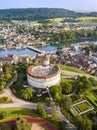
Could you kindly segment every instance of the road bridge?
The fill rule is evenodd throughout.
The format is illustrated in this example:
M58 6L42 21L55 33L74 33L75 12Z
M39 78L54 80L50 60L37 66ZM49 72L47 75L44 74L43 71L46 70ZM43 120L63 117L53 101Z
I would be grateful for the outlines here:
M43 54L46 52L42 50L41 50L38 48L31 46L27 46L25 47L33 51L38 53Z

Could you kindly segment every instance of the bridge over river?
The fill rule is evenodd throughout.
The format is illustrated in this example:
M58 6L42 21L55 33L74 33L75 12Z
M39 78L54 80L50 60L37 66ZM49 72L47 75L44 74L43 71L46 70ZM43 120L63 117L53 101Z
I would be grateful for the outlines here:
M39 50L41 49L31 46L26 46L26 48L27 48L38 53L43 54L46 52L43 50Z

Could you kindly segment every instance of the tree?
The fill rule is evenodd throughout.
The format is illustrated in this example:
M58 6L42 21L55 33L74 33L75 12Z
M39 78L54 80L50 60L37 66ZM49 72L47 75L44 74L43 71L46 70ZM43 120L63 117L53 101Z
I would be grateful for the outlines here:
M78 100L79 98L80 100L80 95L78 94L74 94L70 97L72 97L72 100L73 102Z
M11 79L11 77L12 77L10 73L6 73L5 76L6 81L9 81L7 80Z
M21 95L23 99L27 100L31 100L29 99L33 98L34 90L30 87L28 87L23 90L22 91L22 95Z
M0 114L0 119L3 119L9 116L9 113L4 111L3 110Z
M82 81L78 81L80 82L77 82L78 89L78 93L82 92L84 85Z
M78 130L92 130L92 123L90 119L87 117L85 116L81 117L83 116L78 116L76 122L76 123Z
M90 80L88 79L86 79L86 81L84 83L85 88L88 89L92 87L92 84Z
M30 128L28 123L24 118L20 117L18 117L12 127L12 129L17 130L30 130Z
M46 118L46 112L42 103L38 103L37 108L37 110L36 110L38 114L42 116L44 118Z
M54 96L54 100L58 103L60 101L61 97L57 91Z
M8 73L12 72L12 66L9 64L5 64L3 67L3 69L4 73Z
M78 93L80 93L81 91L81 93L86 91L88 89L92 87L93 85L93 84L90 79L86 78L88 77L82 76L84 77L78 77L77 81Z
M72 92L72 85L69 83L66 82L61 84L62 88L62 93L64 94L68 94Z
M53 98L57 97L55 96L57 95L61 97L62 93L62 89L61 86L55 85L56 86L52 86L50 89L51 95L52 93Z
M93 87L96 87L97 86L97 82L94 78L90 77L89 79L91 82Z
M72 100L71 97L63 95L60 102L61 106L65 109L65 108L68 109L69 109L72 104Z
M0 91L3 91L6 84L6 82L1 80L0 78Z
M45 101L47 106L50 106L51 102L51 99L48 97L46 97Z

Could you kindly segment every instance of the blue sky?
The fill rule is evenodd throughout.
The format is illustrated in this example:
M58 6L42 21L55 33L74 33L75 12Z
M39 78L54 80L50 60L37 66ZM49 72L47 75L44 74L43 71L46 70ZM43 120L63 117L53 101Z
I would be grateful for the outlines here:
M78 10L93 11L97 11L97 0L0 0L0 9L11 8L30 8L45 7L51 7L62 8L72 10Z

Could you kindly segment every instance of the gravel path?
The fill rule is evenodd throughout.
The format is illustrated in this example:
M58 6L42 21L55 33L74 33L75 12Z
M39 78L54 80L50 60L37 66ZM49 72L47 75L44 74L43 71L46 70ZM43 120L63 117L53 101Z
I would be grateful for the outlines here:
M37 103L34 103L28 102L18 98L14 95L13 94L10 89L9 87L13 84L13 83L15 79L16 81L15 76L9 84L8 84L4 90L4 93L0 94L0 97L6 96L11 98L13 102L14 103L4 104L0 104L0 108L4 108L13 107L19 107L23 108L36 109L37 107ZM17 78L17 77L16 76L16 78Z
M10 97L13 101L13 103L5 104L0 104L0 108L4 108L13 107L19 107L23 108L36 109L37 107L37 103L34 103L28 102L18 98L12 94L11 90L8 88L6 89L5 90L3 94L0 94L0 97L5 96L6 96Z
M43 128L37 124L35 123L33 123L31 129L32 130L44 130L44 128Z

